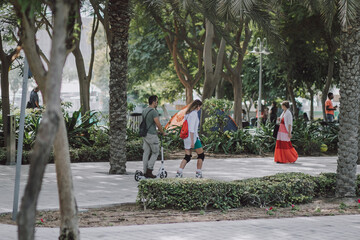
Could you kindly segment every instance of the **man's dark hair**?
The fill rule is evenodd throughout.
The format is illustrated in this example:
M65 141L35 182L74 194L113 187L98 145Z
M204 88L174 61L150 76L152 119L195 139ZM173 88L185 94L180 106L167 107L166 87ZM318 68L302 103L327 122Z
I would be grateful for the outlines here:
M159 98L155 95L151 95L153 96L150 96L148 100L149 104L150 105L158 99Z
M329 99L332 94L333 96L333 93L331 92L328 93L328 97Z

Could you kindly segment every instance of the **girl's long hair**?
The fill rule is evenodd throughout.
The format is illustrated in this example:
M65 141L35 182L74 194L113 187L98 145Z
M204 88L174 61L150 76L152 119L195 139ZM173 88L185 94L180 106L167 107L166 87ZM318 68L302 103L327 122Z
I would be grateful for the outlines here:
M189 114L190 113L197 108L197 107L202 106L202 102L201 101L197 99L198 100L193 101L188 108L186 112L186 114Z

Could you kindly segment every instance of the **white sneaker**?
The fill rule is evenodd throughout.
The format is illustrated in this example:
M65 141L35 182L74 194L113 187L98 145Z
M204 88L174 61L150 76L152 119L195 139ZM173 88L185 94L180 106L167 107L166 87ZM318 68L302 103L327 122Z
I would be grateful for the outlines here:
M196 178L203 178L202 173L203 172L196 172Z
M183 173L182 173L178 171L177 172L175 178L182 178L183 177Z

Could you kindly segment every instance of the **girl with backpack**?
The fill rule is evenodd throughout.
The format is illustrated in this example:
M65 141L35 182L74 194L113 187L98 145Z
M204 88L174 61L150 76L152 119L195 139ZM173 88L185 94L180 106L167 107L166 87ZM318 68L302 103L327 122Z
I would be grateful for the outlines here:
M201 109L202 103L200 100L196 100L191 103L186 112L184 118L184 125L187 121L188 131L188 136L184 140L185 157L182 161L178 170L176 176L181 178L183 175L183 170L188 162L190 161L192 156L191 154L194 149L197 154L197 168L195 178L202 178L202 168L203 162L205 157L201 142L198 135L199 119L198 115L198 111Z

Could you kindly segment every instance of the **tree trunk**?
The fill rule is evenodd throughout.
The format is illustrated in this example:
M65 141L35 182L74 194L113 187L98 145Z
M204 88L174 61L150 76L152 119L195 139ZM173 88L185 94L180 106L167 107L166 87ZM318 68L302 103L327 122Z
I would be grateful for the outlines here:
M73 52L72 52L75 58L75 59L77 70L79 80L80 90L80 98L81 112L82 116L84 116L86 112L90 111L90 81L88 80L85 68L84 60L81 52L79 43L78 43L75 48Z
M78 219L77 215L78 211L73 187L72 175L71 170L69 149L67 133L65 123L63 117L59 122L59 129L56 135L54 143L54 150L57 178L58 190L60 206L61 220L60 231L60 235L59 239L80 239L79 232Z
M110 132L110 174L126 174L126 125L127 103L127 71L128 49L128 34L130 21L129 6L129 0L110 0L109 5L110 25L113 33L112 42L110 48L110 80L109 84L110 98L109 108Z
M225 50L225 41L222 37L221 41L218 54L214 73L213 63L212 50L214 35L214 26L210 21L206 19L206 35L204 44L203 57L204 61L205 77L203 89L202 102L209 98L213 96L214 91L220 79L223 66L223 62Z
M77 223L75 199L73 194L68 147L66 139L66 132L61 130L66 128L65 127L60 105L60 93L63 68L67 54L66 50L68 45L65 45L71 36L67 30L72 31L73 19L68 18L74 14L74 8L79 7L78 2L69 0L65 2L61 1L56 1L54 5L54 32L51 49L51 58L48 72L45 72L38 55L33 54L35 34L32 18L28 15L28 11L20 12L21 6L18 2L14 3L17 13L21 16L22 20L24 47L27 58L31 58L35 61L32 62L34 76L40 78L36 80L42 87L46 86L43 92L46 97L46 111L43 116L32 152L30 162L29 177L21 203L21 206L17 221L18 225L18 237L20 240L27 239L34 239L36 207L46 166L54 140L60 126L60 133L56 148L56 161L58 177L60 202L60 208L62 216L61 225L61 234L60 239L79 239L79 232ZM60 161L67 157L67 161Z
M287 79L287 87L290 98L290 100L292 103L292 108L294 116L294 118L298 118L298 116L299 112L297 107L296 104L295 96L292 84L292 80L290 76L290 74L288 74Z
M186 103L187 105L193 102L193 87L191 86L185 86L186 94Z
M326 82L322 91L321 101L322 105L323 118L327 123L327 120L325 110L325 102L327 99L327 95L329 91L330 86L332 81L334 68L334 58L335 54L336 53L333 52L329 53L328 66L328 70Z
M221 78L216 87L216 91L215 96L217 99L221 99L224 98L225 94L225 88L224 90L225 84L225 79L223 78Z
M342 32L341 37L340 81L340 104L341 108L339 117L340 127L338 136L339 140L338 147L338 161L337 172L336 195L338 197L348 197L356 195L356 173L357 167L356 163L358 159L358 142L359 136L358 132L359 128L359 97L358 90L360 86L360 77L359 60L360 50L359 46L360 42L360 21L357 21L348 32Z
M8 122L8 117L6 117L10 114L9 85L9 76L8 72L11 62L8 62L6 57L3 59L6 61L2 61L1 68L1 89L2 109L2 118L3 124L4 142L4 146L7 147L8 145L9 138L8 133L9 133Z
M95 36L98 29L99 22L94 15L91 36L91 56L87 75L84 61L80 47L80 41L81 33L79 39L77 40L75 49L72 52L75 58L78 76L79 80L80 97L81 113L83 117L86 112L90 111L90 84L92 76L93 66L94 62L95 46L94 44L95 40ZM81 29L82 22L80 17L79 20L80 27ZM79 8L79 17L81 14Z
M310 104L311 104L310 107L310 120L314 120L314 94L313 90L308 91L310 92L310 99L311 97Z
M240 76L240 74L236 74L235 78L233 82L234 100L234 118L235 122L238 126L239 129L242 129L242 80Z

